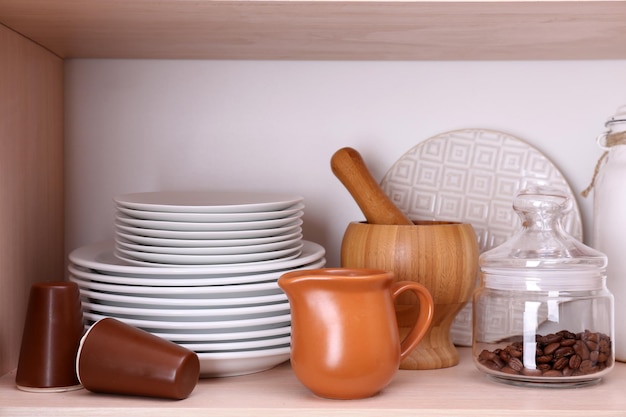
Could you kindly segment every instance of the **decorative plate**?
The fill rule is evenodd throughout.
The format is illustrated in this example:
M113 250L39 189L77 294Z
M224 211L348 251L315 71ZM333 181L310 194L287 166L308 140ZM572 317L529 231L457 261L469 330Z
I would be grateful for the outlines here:
M466 222L472 224L476 232L481 253L506 241L521 227L520 219L512 208L512 202L519 190L531 185L543 185L562 188L572 199L573 207L564 220L564 228L573 236L582 241L582 224L580 212L574 195L568 183L556 166L536 149L520 139L499 131L473 128L442 133L420 143L409 150L392 166L381 181L381 187L397 206L412 219ZM455 344L469 346L472 342L472 306L470 302L458 315L450 330Z

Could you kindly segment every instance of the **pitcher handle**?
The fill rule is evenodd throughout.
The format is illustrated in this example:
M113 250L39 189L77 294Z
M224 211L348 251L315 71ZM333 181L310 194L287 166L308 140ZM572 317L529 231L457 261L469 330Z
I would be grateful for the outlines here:
M417 319L411 330L402 341L400 347L401 353L400 360L402 360L414 350L427 332L431 324L434 311L434 301L428 289L422 285L411 281L400 281L394 283L392 287L392 295L394 300L401 294L406 291L411 291L416 295L419 303L419 311Z

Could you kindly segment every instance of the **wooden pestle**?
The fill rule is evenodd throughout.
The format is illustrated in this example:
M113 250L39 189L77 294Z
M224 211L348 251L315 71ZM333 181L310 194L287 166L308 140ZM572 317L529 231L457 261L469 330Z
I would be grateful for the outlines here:
M348 147L344 147L335 152L331 159L331 168L336 177L340 180L350 193L362 211L368 223L373 224L400 225L413 225L412 221L400 210L396 206L384 192L372 176L359 153L355 149Z

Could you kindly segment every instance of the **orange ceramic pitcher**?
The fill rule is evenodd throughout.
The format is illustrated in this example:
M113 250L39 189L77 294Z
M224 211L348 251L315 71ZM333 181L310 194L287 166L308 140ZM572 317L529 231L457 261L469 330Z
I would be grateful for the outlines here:
M397 371L401 360L415 348L428 329L433 315L433 300L428 290L422 285L407 281L394 282L392 273L374 269L352 268L324 268L313 270L302 270L286 273L279 278L278 283L287 295L291 306L292 326L291 365L296 376L302 384L320 397L340 399L353 399L369 397L379 392L390 382ZM419 314L414 326L404 340L400 341L393 300L406 291L414 292L419 302Z

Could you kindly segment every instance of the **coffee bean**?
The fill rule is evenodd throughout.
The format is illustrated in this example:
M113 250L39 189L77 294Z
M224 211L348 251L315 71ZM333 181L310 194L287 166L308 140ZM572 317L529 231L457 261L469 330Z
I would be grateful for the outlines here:
M554 358L556 359L564 357L568 357L574 354L575 352L573 348L569 346L564 346L566 347L561 347L555 350L554 353Z
M557 342L554 342L549 344L543 349L543 353L546 355L552 355L557 349L561 347L561 343Z
M563 338L563 336L562 335L554 334L550 334L545 336L539 336L541 337L537 338L537 342L542 344L547 345L560 342Z
M568 362L568 364L569 368L574 369L578 369L580 366L582 362L582 358L578 354L574 354L576 355L571 356Z
M523 368L524 370L524 366L522 362L519 358L513 358L509 361L508 366L518 372L520 372Z
M492 371L515 375L546 377L564 377L586 375L601 371L613 364L611 338L607 335L586 330L577 334L566 330L544 335L535 335L535 361L528 368L524 366L523 357L524 346L519 340L503 348L499 348L492 351L485 349L478 355L478 362Z
M545 377L562 377L563 375L563 374L560 370L556 370L552 369L553 370L548 370L544 372L543 372L542 376Z
M574 352L584 360L589 358L590 351L586 344L581 340L577 340L575 344L573 346Z
M556 359L553 364L553 369L558 370L564 370L562 369L569 365L569 359L566 357L561 357L557 359Z

